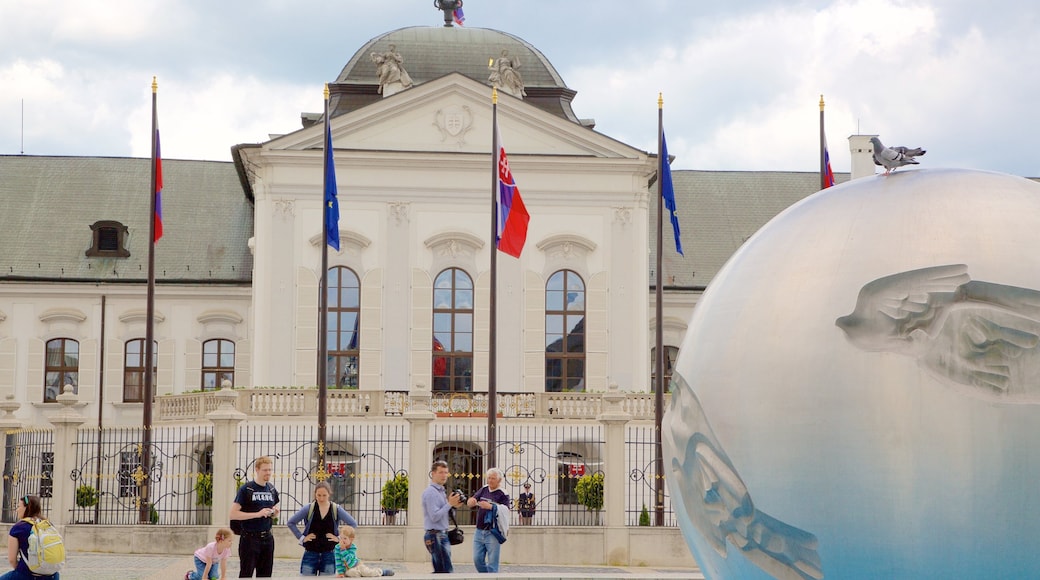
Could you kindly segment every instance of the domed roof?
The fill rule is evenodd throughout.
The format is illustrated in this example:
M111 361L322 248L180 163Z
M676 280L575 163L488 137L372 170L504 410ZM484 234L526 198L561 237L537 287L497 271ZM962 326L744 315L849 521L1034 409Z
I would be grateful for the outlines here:
M361 47L348 62L337 79L336 83L376 83L378 78L375 64L370 57L371 52L383 53L393 44L404 59L403 65L416 84L432 80L453 72L457 72L485 84L489 75L488 58L496 58L506 49L511 57L519 57L521 64L520 71L526 87L566 87L561 77L544 55L529 43L515 36L493 29L457 27L423 27L417 26L398 29L374 38Z
M393 46L403 59L403 67L416 85L456 72L483 84L489 84L489 59L498 57L505 51L520 62L520 71L527 94L526 101L549 112L579 122L569 104L576 93L567 87L560 75L545 56L534 46L520 38L504 32L485 28L416 26L398 29L373 38L359 48L330 87L333 93L334 116L359 108L381 98L377 93L378 79L376 66L370 54L386 52Z

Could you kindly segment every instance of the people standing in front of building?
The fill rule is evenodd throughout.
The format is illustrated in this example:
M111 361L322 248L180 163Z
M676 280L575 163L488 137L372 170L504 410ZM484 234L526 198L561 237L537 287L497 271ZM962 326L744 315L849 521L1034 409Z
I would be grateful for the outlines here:
M450 543L447 534L449 515L450 510L463 504L461 497L457 492L447 496L444 486L450 475L446 461L433 461L430 474L430 483L422 495L423 517L425 531L424 538L425 547L430 554L434 569L434 573L449 573L453 572Z
M523 492L519 495L517 504L520 515L520 525L531 525L536 509L536 502L534 494L531 491L532 486L530 482L523 483Z
M334 548L339 541L341 522L352 528L357 528L357 522L344 508L331 501L331 486L325 481L315 484L313 503L303 505L300 510L288 519L287 526L301 543L305 550L301 561L300 576L331 575L336 574ZM304 523L302 531L299 526Z
M254 461L254 480L245 483L239 488L229 514L231 520L242 520L242 529L238 552L241 566L239 578L253 577L254 570L257 578L272 576L275 544L271 529L273 520L279 513L279 493L270 481L273 474L273 462L271 457L261 456Z
M476 530L473 542L473 561L478 573L497 573L499 568L499 558L501 542L492 531L496 526L497 515L496 510L500 507L508 514L510 498L500 487L504 478L504 473L499 468L489 468L486 473L486 485L482 487L469 498L467 502L468 507L477 507Z

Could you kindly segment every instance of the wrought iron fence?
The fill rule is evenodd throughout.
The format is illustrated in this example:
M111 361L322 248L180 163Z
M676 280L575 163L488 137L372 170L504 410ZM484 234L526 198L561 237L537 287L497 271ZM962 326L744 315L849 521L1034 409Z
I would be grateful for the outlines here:
M316 425L241 425L238 434L236 479L239 484L254 477L254 462L259 456L269 456L275 461L272 482L279 491L282 514L279 523L285 523L292 514L312 501L314 485L319 481L327 481L332 488L332 500L342 506L362 525L408 525L405 512L387 517L380 505L384 484L399 474L407 476L408 425L403 422L369 424L359 423L327 425L325 450L325 465L319 465L318 432Z
M3 477L3 503L2 518L4 522L16 522L17 499L27 495L36 495L40 497L44 513L48 513L53 490L54 464L54 435L52 429L29 429L7 430L5 441L6 450Z
M152 429L148 449L148 465L143 465L145 447L142 428L86 428L79 430L75 445L76 465L70 476L76 487L71 523L116 525L143 523L181 525L210 523L210 504L212 500L212 430L210 426L193 425L189 426L164 426ZM147 501L142 502L142 488L148 486Z
M655 525L657 515L656 486L658 480L656 457L657 445L654 439L653 429L637 426L627 426L626 431L625 458L630 480L626 490L626 506L625 515L626 525ZM664 526L673 527L678 526L667 489L661 481L664 492L660 509Z
M486 453L487 425L463 424L434 424L430 432L434 458L447 461L452 475L445 487L462 490L468 497L484 486L484 477L490 465L489 455L494 455L495 465L505 472L503 489L511 498L512 524L517 525L602 525L601 510L590 510L578 500L577 486L581 477L602 472L604 446L601 425L569 425L513 424L497 426L495 448ZM533 517L521 519L517 509L517 501L527 483L531 483L534 504ZM460 524L474 524L475 510L461 509L456 516Z

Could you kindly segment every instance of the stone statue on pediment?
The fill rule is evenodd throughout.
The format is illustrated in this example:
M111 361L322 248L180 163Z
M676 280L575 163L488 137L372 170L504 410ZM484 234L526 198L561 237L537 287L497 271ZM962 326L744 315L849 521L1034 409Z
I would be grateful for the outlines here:
M379 53L373 51L370 55L371 60L376 64L379 83L378 92L386 97L413 86L413 82L403 66L403 58L396 49L396 45L390 44L387 51Z
M502 50L500 57L493 60L489 67L491 70L488 80L492 86L519 98L523 98L526 94L522 78L519 72L521 64L518 57L510 57L507 50Z

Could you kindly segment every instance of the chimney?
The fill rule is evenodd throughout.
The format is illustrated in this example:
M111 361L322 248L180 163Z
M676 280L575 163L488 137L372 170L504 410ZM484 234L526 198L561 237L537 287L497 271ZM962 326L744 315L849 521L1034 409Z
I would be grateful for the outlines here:
M851 175L850 179L857 179L863 177L875 175L875 165L873 159L873 150L870 139L878 135L851 135L849 139L851 163Z

